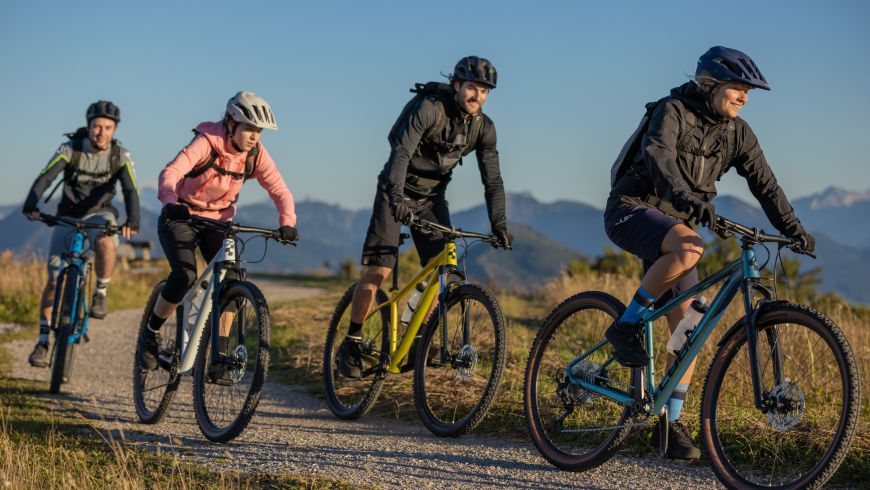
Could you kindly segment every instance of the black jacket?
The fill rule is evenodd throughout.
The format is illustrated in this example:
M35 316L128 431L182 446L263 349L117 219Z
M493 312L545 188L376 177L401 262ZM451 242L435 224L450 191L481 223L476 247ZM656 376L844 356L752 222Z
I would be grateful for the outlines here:
M478 116L483 120L475 142L465 142L473 119L462 112L452 98L433 96L425 97L416 109L409 112L406 120L397 126L397 130L391 132L388 138L391 146L390 156L381 174L381 178L386 180L387 189L391 196L398 197L406 195L415 199L443 193L455 167L461 163L461 158L474 150L476 154L489 217L493 230L502 229L506 226L504 189L500 171L495 127L491 119L482 113ZM426 136L427 131L438 123L439 111L447 117L445 128L430 138ZM421 177L426 182L433 185L420 184Z
M651 117L648 128L642 139L639 153L634 156L634 167L616 182L610 196L609 205L622 197L644 198L651 195L669 202L679 193L691 193L709 203L717 194L715 184L731 167L746 179L750 190L760 204L770 222L782 233L790 235L801 225L767 162L755 135L747 123L740 118L729 119L721 117L710 108L704 95L700 93L692 81L671 90L670 96L658 104ZM733 131L734 147L728 150L728 131ZM695 126L687 122L686 111L693 111ZM730 152L730 161L725 161Z

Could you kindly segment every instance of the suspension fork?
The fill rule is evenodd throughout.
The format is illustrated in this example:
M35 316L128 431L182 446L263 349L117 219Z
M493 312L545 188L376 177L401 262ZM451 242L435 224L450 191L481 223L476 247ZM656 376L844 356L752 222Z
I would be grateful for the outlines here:
M769 390L765 389L762 373L761 359L759 349L759 340L757 322L759 313L765 303L772 300L772 295L768 289L755 283L754 279L746 278L741 286L744 300L744 308L747 320L746 325L747 343L755 404L758 409L764 412L768 409L768 398ZM765 336L770 352L770 360L773 372L775 385L781 385L784 381L782 366L782 355L778 340L778 331L776 327L765 329ZM752 304L752 294L754 290L759 291L764 295L764 299L760 302L758 308L754 308Z
M439 266L439 296L438 313L442 339L441 340L440 353L439 357L441 363L446 362L448 353L447 350L449 329L448 328L445 303L447 298L447 286L446 277L449 272L447 267L443 266Z

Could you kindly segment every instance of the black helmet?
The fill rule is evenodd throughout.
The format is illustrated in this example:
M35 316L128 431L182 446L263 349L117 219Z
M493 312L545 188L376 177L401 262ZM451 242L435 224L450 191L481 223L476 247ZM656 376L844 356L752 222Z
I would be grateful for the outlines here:
M86 115L86 119L89 124L92 119L98 117L103 117L111 119L120 124L120 110L111 101L100 100L90 105L87 110Z
M757 66L749 56L738 50L720 46L714 46L701 56L698 61L696 71L696 80L700 83L705 78L711 78L722 82L733 81L744 83L753 87L770 90L769 85Z
M458 61L454 69L453 77L460 80L479 82L492 88L496 88L497 82L497 71L489 60L475 56L467 56Z

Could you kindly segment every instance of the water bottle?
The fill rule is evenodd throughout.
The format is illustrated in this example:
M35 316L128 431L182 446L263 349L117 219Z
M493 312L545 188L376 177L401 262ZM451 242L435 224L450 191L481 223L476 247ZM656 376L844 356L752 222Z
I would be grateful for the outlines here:
M418 304L422 294L427 285L427 281L423 281L415 286L415 289L410 296L401 316L400 321L403 326L407 326Z
M693 301L683 317L678 324L675 330L667 343L667 351L676 354L683 346L688 338L707 310L706 299L702 297Z

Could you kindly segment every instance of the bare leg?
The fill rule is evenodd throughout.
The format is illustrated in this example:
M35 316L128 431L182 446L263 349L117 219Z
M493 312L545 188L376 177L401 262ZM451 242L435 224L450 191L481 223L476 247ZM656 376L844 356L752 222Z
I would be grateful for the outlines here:
M116 248L113 238L106 236L101 236L96 241L96 251L95 270L97 278L108 279L112 276L116 258Z
M43 290L40 301L40 311L41 315L40 319L50 323L50 321L56 286L56 278L49 276L48 280Z
M377 290L381 284L389 275L393 270L390 268L379 266L369 266L363 274L355 289L351 309L351 321L355 323L362 324L367 316L372 306Z
M692 269L700 259L703 253L703 240L687 226L680 224L672 227L663 241L661 248L662 255L648 270L641 283L644 289L656 297L660 297Z

